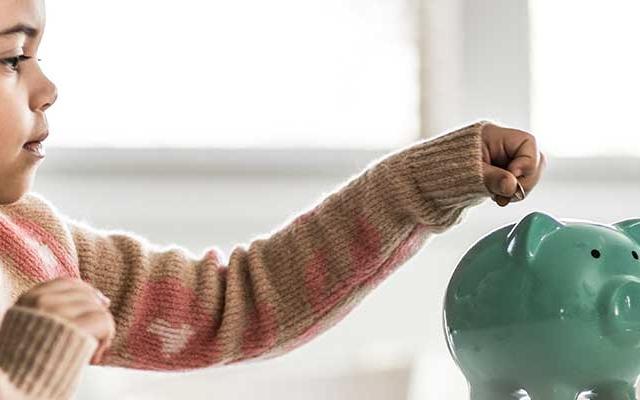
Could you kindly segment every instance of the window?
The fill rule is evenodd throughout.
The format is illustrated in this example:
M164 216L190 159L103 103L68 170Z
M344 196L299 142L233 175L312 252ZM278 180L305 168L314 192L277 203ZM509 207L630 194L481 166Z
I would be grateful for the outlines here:
M141 0L136 1L115 0L107 2L52 2L47 4L47 26L40 53L43 70L59 88L59 100L47 113L51 130L50 145L65 147L326 147L381 148L398 147L419 138L419 57L414 38L413 12L409 0L333 0L211 1L184 0L180 2Z
M529 2L532 20L532 130L552 155L559 156L640 156L640 132L637 121L638 97L640 90L640 56L636 48L640 30L637 18L640 13L640 2L627 0L602 1L588 0L535 0Z

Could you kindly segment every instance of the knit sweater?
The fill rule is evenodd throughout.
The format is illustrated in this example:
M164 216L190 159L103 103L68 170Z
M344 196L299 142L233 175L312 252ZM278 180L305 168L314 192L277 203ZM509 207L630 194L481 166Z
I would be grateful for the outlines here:
M214 246L198 257L176 244L162 248L133 233L120 230L102 230L66 216L40 194L31 191L14 203L0 207L0 296L4 296L3 317L0 327L0 399L30 398L67 399L74 396L81 374L97 347L97 340L62 318L14 304L18 297L36 284L60 277L78 277L94 286L111 299L110 309L116 324L116 336L102 360L101 365L149 370L178 371L272 358L288 352L308 342L339 322L370 292L421 248L430 234L439 233L460 222L464 210L483 201L489 195L482 178L481 128L488 121L481 121L429 140L422 140L370 163L366 168L311 207L268 235L256 238L246 247L234 247L226 264Z

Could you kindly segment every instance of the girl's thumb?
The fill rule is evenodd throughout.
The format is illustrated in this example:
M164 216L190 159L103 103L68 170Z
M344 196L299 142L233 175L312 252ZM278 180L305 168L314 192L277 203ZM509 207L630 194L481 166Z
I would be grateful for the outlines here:
M512 173L504 169L485 163L483 173L485 186L492 194L510 198L514 195L517 189L517 179Z

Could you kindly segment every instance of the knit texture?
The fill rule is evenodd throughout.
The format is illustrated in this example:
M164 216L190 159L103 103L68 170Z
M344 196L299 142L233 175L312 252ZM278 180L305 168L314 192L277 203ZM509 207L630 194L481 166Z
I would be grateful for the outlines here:
M30 192L14 204L0 206L0 268L11 288L11 301L38 283L63 276L78 277L102 291L111 301L110 309L116 322L116 336L102 360L103 365L150 370L176 371L268 359L293 350L326 331L346 316L365 296L421 248L430 234L441 232L460 222L463 211L490 196L482 180L481 130L485 120L435 138L421 141L376 160L324 199L269 234L255 239L246 247L236 246L225 264L214 246L199 257L176 245L162 248L131 232L92 228L88 223L65 216L40 194ZM96 347L96 341L62 319L16 306L9 307L0 327L0 394L13 392L62 400L73 396L83 369Z
M88 363L98 344L96 339L86 334L59 318L28 308L14 306L8 310L0 327L0 367L10 380L25 392L37 398L69 398L70 383L76 379L83 366ZM15 399L15 395L6 398Z

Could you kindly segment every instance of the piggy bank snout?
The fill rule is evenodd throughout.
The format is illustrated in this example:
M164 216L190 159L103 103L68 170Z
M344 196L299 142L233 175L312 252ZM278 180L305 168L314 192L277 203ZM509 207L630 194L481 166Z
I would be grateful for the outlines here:
M623 346L630 346L635 347L640 345L640 278L630 277L618 277L609 282L603 289L601 293L601 309L603 312L604 334L609 337L616 343Z
M636 321L640 322L640 283L638 282L631 281L624 284L615 290L613 294L613 298L611 303L613 314L623 320L628 321Z

